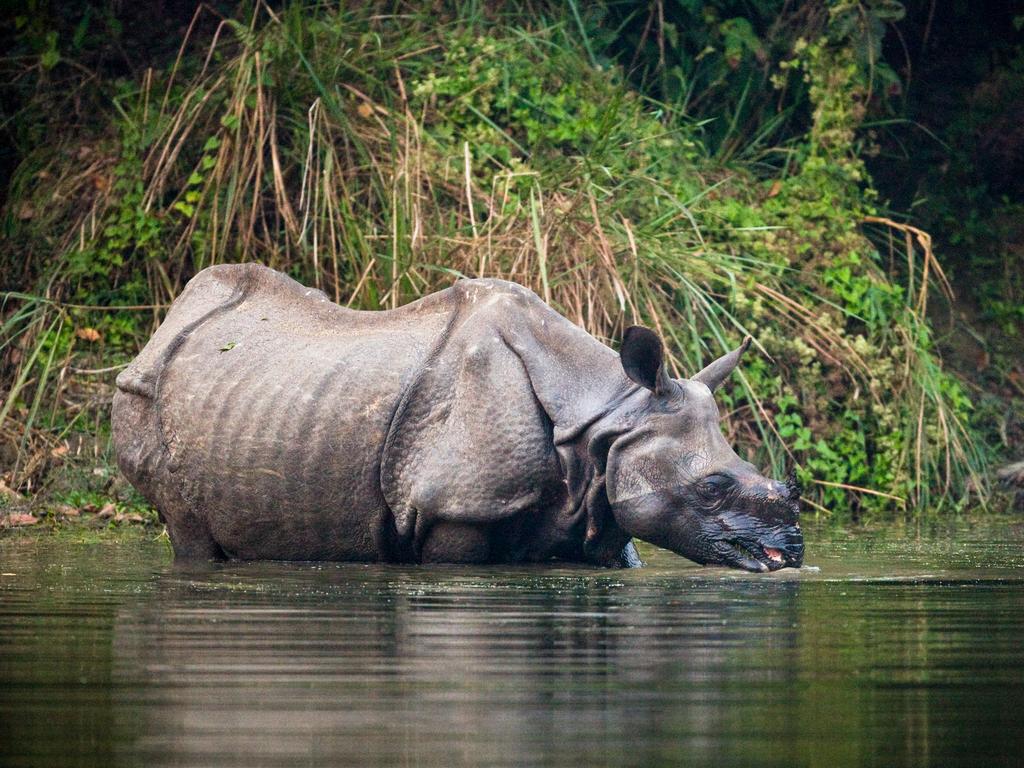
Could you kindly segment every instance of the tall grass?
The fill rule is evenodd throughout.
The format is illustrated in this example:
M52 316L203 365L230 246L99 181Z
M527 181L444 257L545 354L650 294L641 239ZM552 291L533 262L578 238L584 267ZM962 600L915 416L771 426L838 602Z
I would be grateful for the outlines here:
M147 73L114 101L109 131L44 148L19 169L5 216L15 250L1 257L12 276L17 257L31 289L6 294L3 306L3 400L0 422L13 465L3 472L9 486L36 488L68 433L88 425L102 440L105 403L114 373L140 346L189 277L210 264L255 259L325 290L336 302L361 309L391 309L464 276L495 276L523 283L599 338L613 344L627 324L648 323L668 341L675 374L693 372L744 335L804 344L841 398L870 399L890 420L881 431L901 444L891 487L864 487L843 474L825 476L806 461L815 450L780 433L778 393L799 391L812 370L795 358L772 369L766 345L727 402L729 434L756 460L778 473L794 462L821 484L807 502L820 509L863 498L919 507L970 487L984 495L984 463L930 351L923 312L929 287L941 274L931 253L906 244L908 295L896 314L887 304L895 361L895 390L880 389L874 347L870 353L844 325L858 319L821 285L807 265L780 245L754 248L745 244L774 241L779 224L728 220L728 211L765 202L758 176L724 164L745 156L740 146L715 160L696 140L700 128L665 105L652 104L628 89L615 70L595 70L577 7L543 22L521 12L498 18L456 13L445 19L410 8L383 14L371 5L350 9L292 4L280 11L261 5L249 20L223 20L211 40L186 39L171 70ZM755 134L746 151L760 154L769 126ZM821 413L813 427L827 433L836 414ZM871 279L889 285L881 267L867 266Z

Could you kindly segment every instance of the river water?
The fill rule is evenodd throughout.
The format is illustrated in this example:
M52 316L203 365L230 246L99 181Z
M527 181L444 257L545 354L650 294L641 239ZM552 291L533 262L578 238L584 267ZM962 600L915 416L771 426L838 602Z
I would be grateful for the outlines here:
M1009 522L879 532L808 530L807 569L760 575L696 567L668 553L642 549L649 567L631 572L559 567L414 567L257 563L184 570L173 566L165 542L148 539L79 541L62 535L0 538L0 766L76 766L661 766L1024 765L1024 524Z

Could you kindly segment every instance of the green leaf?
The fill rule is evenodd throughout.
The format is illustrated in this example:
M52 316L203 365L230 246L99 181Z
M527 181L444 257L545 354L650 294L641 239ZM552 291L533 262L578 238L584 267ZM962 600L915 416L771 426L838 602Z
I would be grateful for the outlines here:
M87 8L85 13L76 27L73 35L72 44L73 48L77 51L81 50L85 37L87 33L91 18L92 8Z
M880 20L893 22L901 20L905 15L905 8L903 3L892 0L883 0L876 6L868 11Z
M236 347L238 343L233 341L229 341L225 345L221 347L219 351L224 352L229 351Z
M43 68L47 70L53 69L60 62L60 54L56 49L51 49L44 52L41 57L40 62Z

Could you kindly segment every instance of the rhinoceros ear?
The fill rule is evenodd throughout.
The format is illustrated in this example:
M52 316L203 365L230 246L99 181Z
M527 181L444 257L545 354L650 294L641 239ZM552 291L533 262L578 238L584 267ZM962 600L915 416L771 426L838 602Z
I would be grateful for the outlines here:
M711 391L715 391L721 384L731 374L738 364L743 353L749 346L751 342L751 336L746 336L739 347L714 361L692 377L692 381L698 381L708 386Z
M664 364L663 346L660 338L653 331L641 326L631 326L625 330L620 351L620 358L626 375L634 382L658 394L666 393L669 388L669 381Z

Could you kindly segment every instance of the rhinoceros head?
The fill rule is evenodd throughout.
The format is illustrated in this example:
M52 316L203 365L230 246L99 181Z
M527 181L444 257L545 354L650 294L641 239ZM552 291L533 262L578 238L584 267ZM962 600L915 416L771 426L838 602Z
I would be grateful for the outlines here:
M606 467L606 487L615 520L626 533L703 564L722 564L758 572L802 565L803 540L798 521L799 486L793 476L785 483L766 478L733 451L719 428L719 412L712 393L732 373L749 342L749 337L739 348L717 360L689 379L671 379L665 369L661 339L648 329L634 326L626 330L620 354L626 376L646 389L623 405L622 422L626 427L610 444Z

